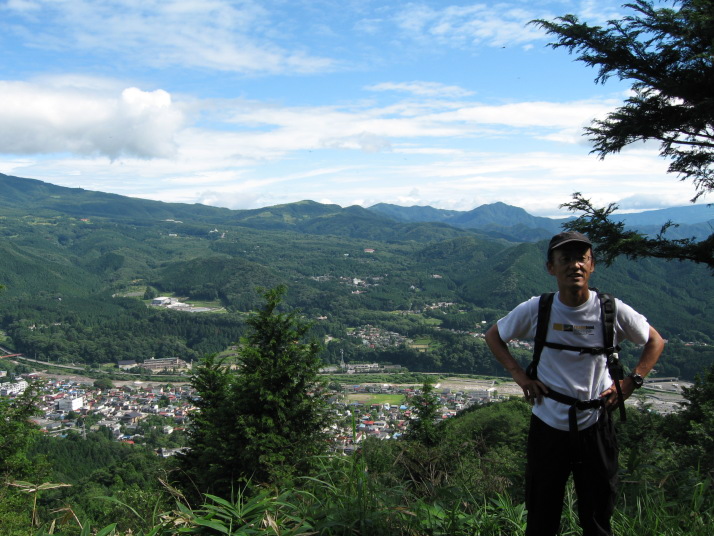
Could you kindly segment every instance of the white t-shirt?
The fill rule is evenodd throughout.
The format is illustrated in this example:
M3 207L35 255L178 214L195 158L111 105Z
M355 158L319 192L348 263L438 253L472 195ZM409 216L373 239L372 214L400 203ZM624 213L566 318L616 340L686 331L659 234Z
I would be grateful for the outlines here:
M548 387L579 400L590 400L598 398L601 393L612 385L604 354L596 355L567 350L560 350L544 347L538 364L538 379ZM554 297L546 338L548 342L580 347L604 347L600 305L596 292L591 291L588 301L577 307L568 307L561 302L557 292ZM505 343L513 339L534 339L536 330L538 313L539 297L534 297L519 305L497 323L499 334ZM645 317L616 298L615 344L626 339L638 344L645 344L649 338L649 325ZM541 403L534 404L533 413L551 427L563 430L569 430L568 406L545 396ZM597 422L600 409L577 410L578 428L583 429Z

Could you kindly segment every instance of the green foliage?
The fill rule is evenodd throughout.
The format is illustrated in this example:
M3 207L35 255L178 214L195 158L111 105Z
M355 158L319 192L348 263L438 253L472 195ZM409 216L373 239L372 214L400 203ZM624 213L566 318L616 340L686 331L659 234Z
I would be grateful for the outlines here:
M681 412L668 417L669 425L667 432L670 440L674 440L683 447L679 454L691 467L695 467L705 474L714 474L714 366L712 366L703 373L697 376L692 387L683 389L683 394L686 400Z
M318 534L326 536L447 535L524 535L525 515L520 482L530 406L518 398L504 402L470 409L440 424L437 445L428 447L417 441L366 441L352 457L321 456L313 460L311 473L265 486L249 480L235 486L229 495L207 495L193 508L178 491L168 488L176 503L158 502L157 496L131 488L108 499L95 500L103 509L74 508L83 527L103 527L103 533L127 534L128 525L134 535L205 534ZM691 534L705 536L714 528L714 503L711 492L711 475L699 470L681 455L688 446L678 442L676 433L669 435L672 419L645 410L628 412L628 422L618 423L622 460L622 494L612 522L615 532L624 536ZM564 534L578 532L575 498L571 487L567 495L563 521ZM80 535L77 520L62 524L57 520L51 532L49 522L38 534ZM688 394L692 400L707 403L710 378L704 378ZM2 526L17 530L14 534L27 534L29 518L15 517L25 522ZM85 483L88 495L102 495L101 489ZM38 509L41 520L50 519L46 510ZM0 493L0 516L7 498ZM62 504L73 504L76 498L63 497ZM31 511L32 503L24 502L22 511Z
M237 310L247 311L258 307L260 303L260 295L255 289L259 287L268 288L276 286L283 278L270 268L255 262L239 258L221 257L207 257L171 265L160 272L155 285L163 292L168 291L202 300L219 300L225 305Z
M93 384L95 388L102 390L109 390L115 387L114 386L113 381L108 378L100 378L96 380L95 380Z
M8 475L16 479L22 479L32 474L33 469L32 462L27 457L28 450L38 433L36 426L29 419L40 414L38 404L40 393L37 384L33 383L20 394L14 398L0 397L0 475Z
M603 83L611 77L632 81L633 94L622 105L602 120L595 120L585 131L594 145L593 151L603 158L637 142L653 140L660 142L660 155L670 160L669 172L677 174L681 180L692 180L696 190L693 202L714 188L714 112L711 105L711 96L714 92L714 22L711 0L679 0L671 2L679 8L656 8L650 0L635 0L625 5L631 13L618 20L609 21L606 28L582 23L572 14L549 21L540 19L533 22L558 39L550 45L554 48L564 47L587 65L598 69L596 83ZM692 239L665 239L664 234L671 224L666 224L655 238L651 239L638 232L624 230L624 226L609 217L618 206L612 204L605 208L594 208L589 201L576 192L573 202L563 205L584 214L567 226L589 234L609 262L621 253L633 258L649 256L670 259L691 260L713 268L714 233L699 244Z
M200 490L215 490L224 496L239 479L253 479L259 482L268 482L296 473L304 473L309 465L310 457L324 449L326 438L324 431L327 421L326 403L317 376L321 363L317 355L319 347L315 341L304 341L310 328L295 312L283 313L278 311L284 286L264 292L265 305L246 321L252 330L242 341L240 352L240 373L232 374L211 358L200 366L192 381L201 399L201 416L192 423L190 451L183 459L183 465Z
M620 255L625 255L631 259L650 257L671 260L686 260L707 265L714 271L714 233L704 240L698 241L692 238L669 239L664 235L673 224L665 224L654 238L649 238L642 233L632 230L626 230L623 222L613 220L611 216L619 208L614 202L603 208L594 207L590 200L586 199L579 193L574 193L572 202L561 205L572 211L583 212L577 219L563 224L565 228L587 234L596 243L595 254L609 265Z
M714 185L712 174L714 155L712 148L712 130L714 118L710 102L714 89L712 78L714 71L714 20L711 0L677 0L678 9L654 7L654 3L648 0L635 0L625 6L633 12L619 20L610 21L607 28L581 23L573 14L560 17L554 22L539 20L534 22L558 39L552 46L565 48L578 54L578 60L598 69L597 82L604 82L612 76L632 81L633 93L622 106L602 120L596 120L587 132L595 145L594 151L603 156L618 152L626 146L637 141L656 140L661 143L660 155L673 160L669 171L692 180L697 189L695 199L711 190Z
M240 335L243 325L241 319L232 315L202 315L194 316L172 311L151 309L136 299L100 297L86 298L70 296L60 300L52 298L28 300L22 299L10 300L4 304L5 313L1 323L13 341L16 351L34 357L60 363L79 362L89 364L114 363L120 360L136 360L141 362L152 357L179 357L188 361L197 359L206 353L221 351Z
M206 502L194 511L180 504L179 508L183 517L182 522L186 525L178 529L178 534L221 534L239 536L278 534L288 536L302 534L314 534L313 527L309 521L295 514L295 504L290 502L296 499L294 492L287 492L277 495L270 490L264 489L252 494L246 493L247 489L239 489L230 501L214 495L206 495Z
M427 446L432 446L437 443L439 438L436 425L437 418L440 418L439 411L439 400L434 392L434 386L432 382L428 381L422 385L420 393L413 396L409 402L410 406L414 408L414 415L415 419L411 422L405 437L407 439L417 441Z
M330 535L523 534L522 476L529 406L520 399L474 408L436 424L421 440L364 441L352 457L312 454L323 451L320 389L314 378L321 362L387 362L405 365L412 373L335 377L334 381L424 384L426 371L498 374L500 370L476 333L520 301L550 288L553 282L544 269L544 244L512 244L441 225L394 225L363 210L305 203L241 212L206 207L153 203L65 189L1 176L4 190L0 203L0 280L7 287L0 302L0 327L8 336L2 346L55 361L97 364L162 355L190 358L221 352L244 334L240 355L243 371L229 370L229 361L209 356L192 379L201 394L193 420L191 446L179 471L171 471L176 460L158 458L150 449L168 445L155 429L161 422L148 418L141 428L146 444L122 445L102 432L36 440L27 405L0 404L0 463L12 479L37 483L35 497L11 486L0 486L0 525L7 536L31 534L32 512L44 526L38 534L129 534L224 533L293 534L308 532ZM647 411L629 411L627 423L618 423L622 458L622 499L614 520L618 534L711 534L713 525L711 484L712 446L711 371L699 377L681 414L663 416ZM657 374L693 378L714 363L712 324L714 285L705 267L643 259L639 263L620 258L595 272L596 284L641 310L669 340ZM233 313L190 315L146 307L142 300L157 290L220 301ZM405 345L372 348L347 333L366 324L432 343L428 352L418 352ZM572 495L566 505L565 531L575 533L577 522ZM289 283L289 296L281 288L261 295L253 286ZM164 483L182 474L184 495ZM621 358L630 363L639 350L626 345ZM296 313L283 313L298 306L315 322L311 326ZM323 351L307 337L332 338ZM266 302L247 322L241 312L261 305ZM72 487L47 488L52 483L68 483Z
M43 460L47 469L44 478L50 482L59 482L72 486L42 492L37 509L37 517L41 522L54 525L69 534L79 521L84 525L87 519L93 526L114 523L123 531L132 530L136 532L158 521L158 513L168 509L172 498L166 494L160 480L166 478L167 463L152 451L139 446L118 443L105 434L89 432L84 439L76 433L65 438L45 436L35 444L30 453L32 460Z

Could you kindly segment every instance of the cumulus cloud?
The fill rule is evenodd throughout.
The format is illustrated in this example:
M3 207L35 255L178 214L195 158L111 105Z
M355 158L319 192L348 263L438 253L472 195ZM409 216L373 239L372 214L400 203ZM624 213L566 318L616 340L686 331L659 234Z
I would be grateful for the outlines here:
M112 92L54 86L29 82L0 81L0 150L6 154L74 153L84 155L101 155L113 159L123 156L146 158L171 156L177 150L174 137L184 120L182 112L174 106L170 94L163 90L143 91L134 87Z

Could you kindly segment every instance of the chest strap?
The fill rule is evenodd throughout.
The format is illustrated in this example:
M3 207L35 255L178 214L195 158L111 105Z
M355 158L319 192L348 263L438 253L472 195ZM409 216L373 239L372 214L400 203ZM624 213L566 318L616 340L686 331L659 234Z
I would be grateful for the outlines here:
M595 355L604 354L607 356L620 351L619 345L612 347L583 347L567 345L553 342L544 341L542 344L547 347L559 350L566 350L579 352L581 354L588 354Z

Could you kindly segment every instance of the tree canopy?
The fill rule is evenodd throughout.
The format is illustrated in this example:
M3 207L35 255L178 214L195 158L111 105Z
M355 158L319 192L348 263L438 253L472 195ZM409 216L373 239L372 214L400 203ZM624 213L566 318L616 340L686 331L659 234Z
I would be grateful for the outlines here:
M666 230L673 225L670 221L664 225L654 239L634 230L627 230L623 222L613 220L610 216L618 207L614 202L605 207L595 207L589 199L585 199L581 194L576 192L573 196L573 201L562 205L574 211L580 211L584 213L577 219L563 225L566 228L586 233L596 244L597 257L609 264L619 255L623 254L633 259L640 257L652 257L666 259L686 260L704 264L714 270L714 233L701 242L691 238L677 239L669 239L665 237Z
M651 0L637 0L624 5L633 13L618 20L610 20L605 28L581 22L575 15L566 15L551 21L539 19L532 22L558 39L550 45L554 48L564 48L577 55L577 60L597 69L596 83L603 83L613 76L632 82L632 94L623 104L604 119L595 119L584 131L594 145L593 152L604 158L636 142L657 141L660 145L660 155L670 161L668 172L678 175L681 180L691 180L695 188L694 202L711 191L714 186L714 2L710 0L674 0L671 7L655 8ZM595 238L605 238L609 255L618 252L633 256L647 256L647 250L654 244L638 233L626 233L608 218L616 206L595 210L579 194L575 194L575 202L564 205L574 210L585 210L584 214L572 227L595 232ZM666 225L654 241L663 243L654 256L702 262L712 266L712 236L700 252L693 241L668 241L663 238Z
M239 371L232 371L213 358L206 359L193 375L192 382L200 397L198 404L200 411L192 423L189 444L190 450L182 459L184 469L199 490L228 495L237 481L269 482L287 475L303 472L311 463L310 456L326 449L327 403L322 396L318 375L321 362L318 356L319 346L315 341L306 340L310 327L295 311L285 313L278 310L286 287L277 287L264 292L265 305L247 321L251 332L241 340Z

